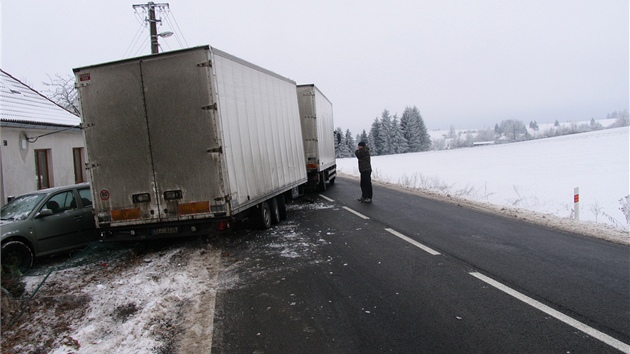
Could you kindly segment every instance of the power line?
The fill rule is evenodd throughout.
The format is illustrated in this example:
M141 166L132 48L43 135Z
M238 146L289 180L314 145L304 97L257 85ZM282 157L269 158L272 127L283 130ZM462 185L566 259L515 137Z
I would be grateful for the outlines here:
M148 38L145 38L144 40L137 49L133 55L131 55L132 57L139 56L143 46L147 43L148 43Z
M188 45L186 41L182 31L178 24L174 14L172 10L169 7L167 12L171 14L176 26L176 32L174 29L175 35L176 33L176 38L180 38L178 34L181 34L182 40L184 41L185 47L188 47ZM167 13L166 19L169 23L171 26L171 28L175 29L170 22L170 20L168 15ZM178 43L182 46L180 42L178 39Z
M164 20L169 24L170 28L174 30L174 28L172 24L168 15L166 16L165 16ZM179 36L176 31L174 31L176 40L180 46L180 47L184 47L183 46L180 40L179 41Z
M137 45L141 35L144 31L145 27L143 23L141 23L139 28L131 42L123 55L123 58L125 58L132 53Z

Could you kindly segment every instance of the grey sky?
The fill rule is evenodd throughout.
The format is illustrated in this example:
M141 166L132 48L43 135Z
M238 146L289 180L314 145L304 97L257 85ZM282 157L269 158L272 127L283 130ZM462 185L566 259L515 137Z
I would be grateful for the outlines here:
M491 127L505 119L546 122L605 118L607 113L629 108L629 6L627 0L409 0L356 0L239 0L221 1L199 0L171 0L169 22L164 21L159 31L176 31L176 36L159 40L163 51L208 44L301 83L315 83L334 104L335 125L356 134L368 129L385 108L400 117L406 106L418 106L429 130L448 129L452 124L458 129ZM72 75L72 68L116 60L149 53L148 29L141 33L141 22L131 6L143 1L115 0L68 0L44 1L2 0L2 69L39 90L49 74Z

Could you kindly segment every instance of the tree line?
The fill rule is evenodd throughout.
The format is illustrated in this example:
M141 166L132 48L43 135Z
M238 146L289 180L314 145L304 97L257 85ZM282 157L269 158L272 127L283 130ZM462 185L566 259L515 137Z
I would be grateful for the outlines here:
M457 131L454 126L450 127L449 131L441 137L432 140L429 135L423 119L417 107L407 107L400 118L394 113L393 117L386 108L380 118L376 117L368 134L364 131L354 137L349 129L344 132L339 126L335 131L335 150L337 158L353 157L359 140L366 142L372 156L424 151L471 147L481 143L505 143L580 133L604 129L602 125L593 118L588 124L573 123L562 125L557 119L553 126L541 131L536 121L530 121L528 125L519 120L513 119L504 120L496 124L493 129ZM630 122L628 109L608 113L607 118L616 120L606 128L613 128L629 126Z
M366 142L372 156L396 154L411 152L428 151L431 147L431 140L423 119L418 108L415 106L411 107L406 107L400 119L397 114L392 115L386 108L382 113L380 118L376 117L373 122L369 134L364 130L354 138L349 129L344 133L341 127L336 128L335 133L335 147L336 157L341 158L354 156L358 142L362 141Z

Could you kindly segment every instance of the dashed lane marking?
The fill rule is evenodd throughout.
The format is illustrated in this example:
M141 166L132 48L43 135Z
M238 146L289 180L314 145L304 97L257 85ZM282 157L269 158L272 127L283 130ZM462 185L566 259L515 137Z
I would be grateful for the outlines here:
M334 200L325 196L321 194L319 194L320 197L330 202L334 202Z
M344 209L364 219L368 219L370 218L350 208L344 206L343 209Z
M470 272L471 275L500 290L557 319L615 348L625 353L630 353L630 345L620 341L587 325L576 320L515 290L512 289L488 277L477 272Z
M385 230L400 238L432 255L440 255L440 253L404 235L390 228L385 228Z

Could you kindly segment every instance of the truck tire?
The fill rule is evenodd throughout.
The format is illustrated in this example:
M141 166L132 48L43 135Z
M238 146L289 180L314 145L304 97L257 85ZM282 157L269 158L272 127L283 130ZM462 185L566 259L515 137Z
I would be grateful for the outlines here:
M270 206L271 216L271 220L272 224L278 224L280 221L280 214L278 202L277 198L273 197L275 198L273 198L269 200Z
M282 220L286 220L287 218L287 211L285 198L284 194L282 194L276 197L278 205L279 211L279 219Z
M259 221L259 225L261 229L266 229L270 228L272 223L271 220L271 210L269 205L266 200L259 205L259 211L258 209L259 215L258 214Z
M332 177L334 178L331 178L329 182L330 186L333 186L335 182L335 178L337 177Z
M23 273L24 273L32 267L34 257L31 249L24 243L20 241L15 240L13 241L9 241L3 244L1 252L2 264L15 267Z

